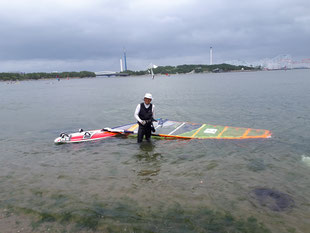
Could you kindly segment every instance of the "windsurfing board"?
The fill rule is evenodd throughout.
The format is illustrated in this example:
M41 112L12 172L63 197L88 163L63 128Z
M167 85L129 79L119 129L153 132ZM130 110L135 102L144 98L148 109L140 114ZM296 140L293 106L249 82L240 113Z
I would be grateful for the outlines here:
M91 130L89 131L79 130L79 132L69 134L65 133L61 133L59 137L57 137L54 141L55 144L76 143L78 142L93 141L94 141L103 139L114 136L119 133L108 132L101 129L97 129L99 130Z

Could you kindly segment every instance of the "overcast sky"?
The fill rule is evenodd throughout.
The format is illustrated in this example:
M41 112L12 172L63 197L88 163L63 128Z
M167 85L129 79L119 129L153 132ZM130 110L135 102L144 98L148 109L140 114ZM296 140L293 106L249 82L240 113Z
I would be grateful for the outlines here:
M42 71L78 71L83 70L96 71L111 70L117 71L121 68L119 64L125 47L127 52L127 65L130 70L145 70L151 62L158 65L209 64L209 47L213 46L213 63L221 63L231 60L240 60L250 62L265 58L270 58L282 54L289 54L296 60L310 58L310 0L304 0L211 0L34 0L0 0L0 72L15 71L35 72Z

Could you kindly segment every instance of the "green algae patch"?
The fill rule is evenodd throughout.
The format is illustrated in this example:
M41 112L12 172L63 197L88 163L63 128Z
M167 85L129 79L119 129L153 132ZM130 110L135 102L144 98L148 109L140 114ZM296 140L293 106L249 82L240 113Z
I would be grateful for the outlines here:
M101 232L101 231L108 232L179 232L204 232L208 233L215 232L220 233L224 232L241 233L271 233L268 229L254 217L250 217L246 219L237 218L228 212L215 211L206 207L197 209L191 209L185 208L178 204L169 208L165 207L159 208L154 207L146 208L138 207L137 203L105 203L97 202L78 209L67 209L60 212L53 212L52 210L46 209L41 211L30 208L25 208L13 207L14 212L27 215L33 218L32 229L40 229L47 224L57 224L58 228L68 229L68 227L74 232L84 231Z
M244 233L242 232L261 233L267 233L271 232L264 225L260 223L253 217L246 219L240 219L236 218L228 212L224 213L212 210L207 208L203 208L198 210L188 211L181 209L177 210L174 208L168 210L167 215L162 218L162 222L164 225L159 232L163 232L167 229L174 229L173 233L174 232L216 232L218 233L225 232Z
M213 169L217 167L218 165L218 163L214 162L209 163L206 167L206 168L208 171Z

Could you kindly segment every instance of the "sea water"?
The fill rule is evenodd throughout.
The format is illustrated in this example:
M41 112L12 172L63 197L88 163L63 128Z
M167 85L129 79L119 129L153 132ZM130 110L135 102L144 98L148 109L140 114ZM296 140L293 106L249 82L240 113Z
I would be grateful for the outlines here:
M310 155L310 121L309 116L310 90L310 70L288 70L281 71L242 72L157 76L152 80L150 76L73 79L60 81L54 80L24 81L16 83L0 82L0 232L41 232L45 231L60 232L274 232L310 232L310 187L309 182L310 168L305 161ZM244 140L163 140L153 139L151 143L137 144L134 137L115 137L95 142L61 145L54 145L53 140L62 132L75 132L81 128L87 130L118 126L136 121L133 115L137 104L142 102L145 92L153 93L156 116L173 120L272 130L272 139ZM294 205L282 211L275 211L261 204L252 194L256 188L274 190L292 198Z

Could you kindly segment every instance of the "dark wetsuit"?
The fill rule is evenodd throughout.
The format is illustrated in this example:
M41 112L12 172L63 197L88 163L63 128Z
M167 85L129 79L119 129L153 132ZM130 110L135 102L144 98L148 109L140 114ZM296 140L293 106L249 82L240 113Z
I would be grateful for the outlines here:
M148 141L150 141L152 126L153 113L152 110L153 107L151 103L147 109L144 104L145 103L141 103L140 106L140 111L138 115L141 120L147 121L148 122L144 125L138 122L139 126L138 133L138 140L137 138L138 143L142 142L144 136L145 134L145 139Z

